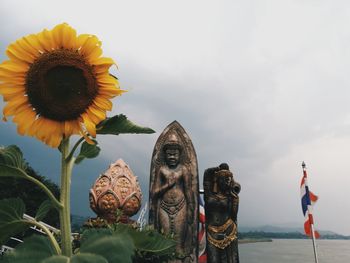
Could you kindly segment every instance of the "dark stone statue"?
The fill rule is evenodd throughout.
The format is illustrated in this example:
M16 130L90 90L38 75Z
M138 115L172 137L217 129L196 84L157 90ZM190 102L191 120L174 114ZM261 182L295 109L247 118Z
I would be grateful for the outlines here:
M150 186L150 202L149 223L155 227L159 232L174 236L178 244L176 248L176 259L171 261L173 263L183 263L197 262L198 250L198 243L197 239L198 227L198 172L196 155L191 140L185 131L179 123L174 120L163 132L158 139L154 148L151 165Z
M204 193L206 220L207 257L207 263L239 263L237 231L237 218L239 199L238 194L241 188L239 184L234 180L233 175L227 164L223 163L219 167L215 167L207 169L204 174Z

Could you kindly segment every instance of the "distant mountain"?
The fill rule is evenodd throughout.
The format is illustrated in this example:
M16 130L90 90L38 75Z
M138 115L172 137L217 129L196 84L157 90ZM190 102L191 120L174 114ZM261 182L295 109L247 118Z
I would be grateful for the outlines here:
M281 233L293 233L297 232L300 233L304 233L304 229L301 227L288 227L276 226L268 225L265 225L261 226L256 226L252 227L248 226L239 226L238 228L239 232L262 232ZM337 233L331 231L325 230L319 230L320 235L321 234L328 235L337 235Z
M82 227L84 223L88 220L89 217L86 217L72 214L71 217L72 231L75 232L79 232L79 231Z
M238 232L244 237L253 237L276 238L306 238L303 228L297 227L284 227L278 226L265 225L261 226L256 226L252 227L248 226L238 226ZM322 239L350 239L350 236L341 235L331 231L319 230Z
M303 231L303 229L302 228L292 227L284 227L267 225L259 226L253 226L255 227L247 226L240 226L239 224L238 229L238 231L241 232L262 232L281 233L289 233L298 232L302 233Z

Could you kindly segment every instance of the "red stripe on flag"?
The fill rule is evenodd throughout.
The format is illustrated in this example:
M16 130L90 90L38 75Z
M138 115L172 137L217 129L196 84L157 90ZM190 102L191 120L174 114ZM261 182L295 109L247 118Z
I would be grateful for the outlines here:
M207 256L208 255L204 254L198 258L198 263L207 263Z
M301 181L300 185L301 187L304 183L305 185L305 176L303 176Z
M313 222L313 216L309 214L309 216L308 216L306 221L304 223L304 230L306 235L310 237L312 237L311 222ZM314 231L315 239L320 238L320 235L318 231Z
M313 217L313 216L310 212L308 215L309 220L308 220L310 225L313 224L314 224Z
M317 196L310 191L309 190L309 195L311 203L312 202L316 202L318 200L318 196Z

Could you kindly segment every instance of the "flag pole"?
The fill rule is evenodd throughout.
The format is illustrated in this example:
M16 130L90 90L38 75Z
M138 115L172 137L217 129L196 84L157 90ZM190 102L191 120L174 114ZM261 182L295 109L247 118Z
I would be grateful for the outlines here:
M309 205L308 207L308 211L309 221L311 229L312 238L313 248L314 253L315 263L318 263L318 259L316 247L316 241L314 228L314 224L312 212L310 209ZM307 177L307 175L305 162L302 163L303 174L306 179ZM307 184L307 179L306 181L306 186Z

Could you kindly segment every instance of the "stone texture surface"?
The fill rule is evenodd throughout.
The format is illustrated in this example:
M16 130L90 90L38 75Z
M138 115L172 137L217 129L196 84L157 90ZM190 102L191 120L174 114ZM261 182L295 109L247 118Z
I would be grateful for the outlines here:
M122 211L121 219L128 222L128 218L136 214L140 210L142 199L142 195L138 180L129 167L121 158L114 163L110 165L109 169L99 176L90 190L89 200L91 209L96 213L98 217L104 219L109 223L114 223L116 220L116 213L117 209Z
M237 217L239 201L238 193L240 192L240 184L235 181L232 173L226 163L223 163L219 166L206 169L204 173L204 178L203 182L204 188L205 212L206 216L206 235L207 263L239 263L237 229Z
M176 248L177 258L171 262L181 263L198 262L198 242L197 238L198 230L198 169L196 153L188 135L182 126L176 120L168 125L159 137L155 145L151 161L150 184L150 200L149 223L160 232L174 236L178 244Z

